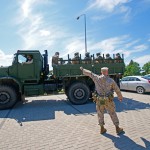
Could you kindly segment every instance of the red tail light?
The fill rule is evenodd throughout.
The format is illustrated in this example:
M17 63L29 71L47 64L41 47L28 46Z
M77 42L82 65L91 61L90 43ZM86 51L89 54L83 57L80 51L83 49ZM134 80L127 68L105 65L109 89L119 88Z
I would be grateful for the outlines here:
M150 83L150 80L147 81Z

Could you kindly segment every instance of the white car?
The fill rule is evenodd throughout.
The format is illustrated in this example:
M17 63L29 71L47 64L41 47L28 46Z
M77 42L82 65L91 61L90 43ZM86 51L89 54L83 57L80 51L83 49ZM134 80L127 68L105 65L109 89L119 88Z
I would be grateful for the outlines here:
M136 91L138 93L142 94L146 92L150 92L150 80L148 79L143 78L145 77L139 76L127 76L123 78L120 80L120 88L121 90L125 90Z
M143 77L145 77L150 78L150 74L148 74Z

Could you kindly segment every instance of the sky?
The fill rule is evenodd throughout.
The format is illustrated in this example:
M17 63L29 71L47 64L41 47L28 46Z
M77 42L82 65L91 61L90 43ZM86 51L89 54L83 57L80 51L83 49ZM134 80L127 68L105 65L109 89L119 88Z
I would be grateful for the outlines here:
M67 58L68 53L72 58L75 52L79 52L84 59L85 49L85 19L83 14L85 14L86 18L87 51L92 55L97 53L106 54L108 53L112 56L118 52L124 55L126 66L130 61L131 59L139 63L141 67L150 60L150 0L1 0L0 3L0 66L7 66L12 64L13 54L17 52L17 50L39 50L43 54L46 49L48 50L50 66L51 64L51 58L55 52L59 51L62 58ZM77 20L78 15L81 17Z

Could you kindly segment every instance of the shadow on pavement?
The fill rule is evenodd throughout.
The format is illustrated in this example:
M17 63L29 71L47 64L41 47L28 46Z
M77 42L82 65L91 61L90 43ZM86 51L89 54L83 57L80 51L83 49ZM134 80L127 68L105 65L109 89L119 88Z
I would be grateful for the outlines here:
M30 102L26 101L25 103L19 102L18 102L12 110L11 109L7 110L0 110L0 118L10 118L14 119L19 122L18 123L30 121L49 120L57 118L55 113L59 112L63 112L67 115L80 115L84 113L85 115L91 113L95 112L96 113L94 104L90 102L84 105L77 106L75 105L71 105L71 103L65 100L56 100L50 99L52 100L34 100ZM10 113L9 114L9 115L6 114ZM81 111L79 110L82 109ZM9 112L11 111L11 113ZM79 108L81 109L78 109Z
M114 100L116 107L116 111L119 112L131 110L147 109L150 109L150 104L148 103L146 103L142 102L127 98L124 98L122 102L120 103L116 97Z
M72 105L69 101L63 100L56 100L53 99L49 100L34 100L30 102L27 101L26 103L19 102L12 110L0 110L0 118L11 118L16 120L19 122L35 121L44 120L48 120L55 119L56 117L55 113L60 112L60 111L65 113L67 115L76 115L74 116L81 115L89 115L94 116L92 115L96 114L95 103L91 102L86 103L88 104L80 105ZM131 99L127 99L127 97L121 104L115 97L114 101L116 105L116 112L126 111L131 110L145 109L149 109L150 108L150 104L148 104L136 101Z
M107 133L106 133L102 135L110 139L111 139L114 144L115 147L119 150L146 150L150 149L150 141L148 141L144 138L141 137L141 138L143 141L145 145L145 147L142 146L138 144L131 139L127 136L124 134L122 134L117 137Z
M123 90L122 90L121 91L129 93L132 93L139 94L135 91ZM142 95L150 95L150 92L145 92L147 93L143 93ZM141 95L140 93L139 95Z

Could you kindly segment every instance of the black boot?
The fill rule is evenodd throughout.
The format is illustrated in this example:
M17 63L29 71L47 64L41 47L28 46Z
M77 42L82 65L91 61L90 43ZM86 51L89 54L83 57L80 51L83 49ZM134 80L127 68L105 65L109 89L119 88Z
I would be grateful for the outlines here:
M116 126L116 133L119 134L124 132L122 127L121 129L119 126Z

